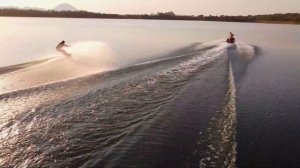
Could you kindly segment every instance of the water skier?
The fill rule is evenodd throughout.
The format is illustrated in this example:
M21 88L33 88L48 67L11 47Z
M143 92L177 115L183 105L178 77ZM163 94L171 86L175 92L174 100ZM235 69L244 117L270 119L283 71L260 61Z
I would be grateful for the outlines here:
M56 47L56 50L61 53L65 56L70 57L72 54L67 53L63 48L64 47L69 47L69 45L67 45L66 46L65 41L60 42Z

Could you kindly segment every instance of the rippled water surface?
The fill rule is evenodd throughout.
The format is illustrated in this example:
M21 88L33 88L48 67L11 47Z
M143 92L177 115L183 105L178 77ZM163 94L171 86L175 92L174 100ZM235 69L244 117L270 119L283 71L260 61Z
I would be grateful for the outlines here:
M138 20L65 19L25 18L0 18L1 28L1 35L0 78L0 167L171 167L298 167L300 158L299 130L300 94L300 61L299 52L300 38L294 34L300 34L299 26L238 23ZM66 58L53 51L56 43L64 39L72 46L65 49L72 54L72 58ZM225 44L224 39L230 31L234 32L238 40L236 44ZM21 25L24 29L19 31Z

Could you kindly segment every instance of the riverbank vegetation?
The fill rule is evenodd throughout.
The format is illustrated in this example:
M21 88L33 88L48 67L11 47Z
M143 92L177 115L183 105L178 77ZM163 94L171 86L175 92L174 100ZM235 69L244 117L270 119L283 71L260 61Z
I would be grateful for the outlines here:
M85 11L65 11L43 10L35 10L13 9L0 9L0 16L19 17L51 17L74 18L100 18L123 19L147 19L170 20L186 20L209 21L213 21L236 22L245 22L268 23L277 23L296 24L300 24L300 13L271 14L265 15L259 15L237 16L229 16L225 15L215 16L211 15L207 16L201 15L176 15L173 11L167 12L159 12L155 14L144 14L140 15L128 14L123 15L119 14L113 14L97 13Z

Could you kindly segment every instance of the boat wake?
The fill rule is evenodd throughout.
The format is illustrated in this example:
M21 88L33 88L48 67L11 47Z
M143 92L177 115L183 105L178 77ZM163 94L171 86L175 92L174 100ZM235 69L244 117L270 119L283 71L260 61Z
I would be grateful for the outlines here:
M251 46L239 44L233 45L217 41L212 43L196 44L190 53L136 64L118 69L110 68L104 70L94 69L94 65L87 65L88 73L80 73L79 77L74 78L78 73L70 75L59 77L55 76L53 80L45 82L42 78L46 70L41 72L40 69L54 69L69 63L72 71L80 57L75 58L75 63L63 58L56 59L24 69L2 75L0 81L6 87L0 95L0 161L0 167L121 167L129 167L133 166L146 167L200 167L235 167L235 126L236 120L235 107L234 66L230 54L237 54L243 58L249 59ZM24 80L37 75L40 81L29 84L19 84ZM14 81L20 83L15 86Z
M1 75L0 92L9 92L15 90L19 90L46 84L51 83L57 82L91 74L109 70L116 68L115 62L116 56L113 52L108 46L103 43L99 42L90 42L79 42L74 44L73 43L71 47L67 48L68 52L73 53L71 57L67 57L54 54L50 54L49 59L35 61L27 64L23 64L24 66L19 69L20 65L14 66L9 66L12 72L5 74ZM13 71L14 68L17 71ZM2 68L5 70L6 68Z

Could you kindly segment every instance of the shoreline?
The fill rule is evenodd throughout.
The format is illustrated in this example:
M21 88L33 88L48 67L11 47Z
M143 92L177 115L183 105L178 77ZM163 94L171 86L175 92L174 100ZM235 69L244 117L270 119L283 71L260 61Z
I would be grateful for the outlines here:
M100 19L131 19L154 20L171 20L194 21L207 21L230 22L257 23L284 24L291 24L300 25L300 13L279 13L267 14L245 15L202 15L204 14L195 15L177 14L172 11L164 12L160 12L148 14L147 13L143 14L121 14L111 13L91 12L83 10L69 11L42 10L37 10L33 9L29 10L12 8L8 8L4 9L0 9L0 17L36 17L43 18L41 17L52 18L87 18L91 19L95 18Z
M49 16L4 16L0 15L0 19L2 17L23 18L53 18L72 19L102 19L125 20L153 20L178 21L194 21L213 22L218 22L237 23L248 23L267 24L275 24L294 25L300 25L300 22L286 21L269 21L265 20L257 21L249 22L251 21L230 21L212 20L205 20L187 19L163 19L151 18L147 19L143 18L112 18L102 17L104 18L98 17L59 17L53 16L55 17Z
M254 22L247 22L250 23L258 23L273 24L280 24L295 25L300 25L300 22L285 21L258 21Z

